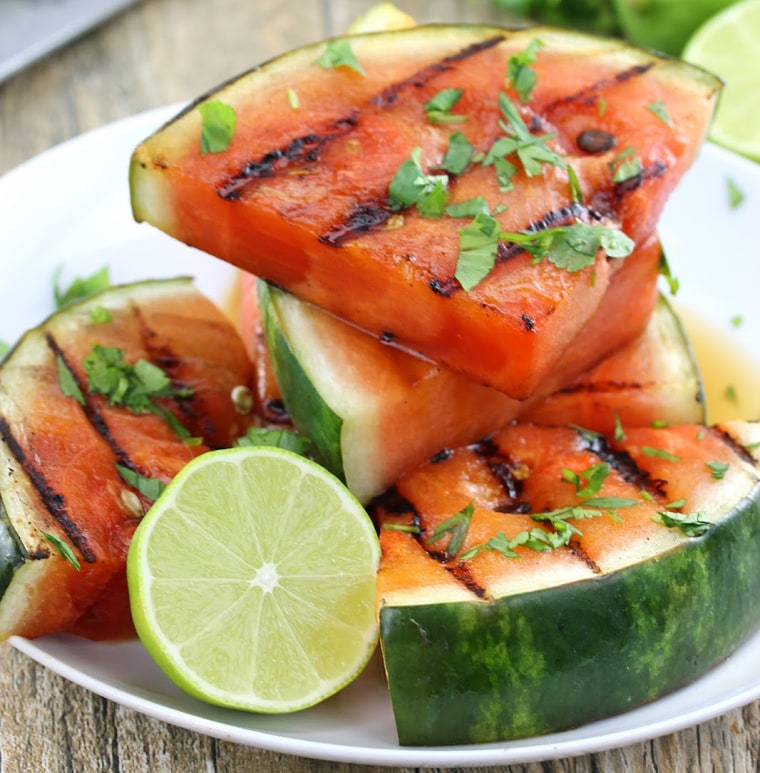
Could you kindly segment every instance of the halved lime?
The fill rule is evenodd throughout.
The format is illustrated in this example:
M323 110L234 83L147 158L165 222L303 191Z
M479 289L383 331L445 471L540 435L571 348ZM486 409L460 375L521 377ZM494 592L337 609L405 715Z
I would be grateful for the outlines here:
M204 701L233 708L270 713L294 711L316 704L339 690L359 674L375 649L378 634L375 607L379 541L368 515L347 488L322 467L294 453L279 448L256 446L209 452L190 462L171 482L138 527L128 553L127 570L131 607L139 638L159 666L180 688Z
M726 85L721 95L710 134L711 140L760 162L760 0L742 0L713 17L697 30L684 49L683 58L713 72L724 80Z

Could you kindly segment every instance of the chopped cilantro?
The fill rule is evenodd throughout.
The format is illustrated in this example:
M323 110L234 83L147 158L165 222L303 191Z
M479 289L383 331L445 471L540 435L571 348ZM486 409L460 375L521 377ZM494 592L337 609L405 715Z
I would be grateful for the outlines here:
M390 184L389 191L389 206L396 211L402 208L416 206L422 215L429 217L439 217L443 215L446 202L448 179L447 175L432 175L425 172L421 166L421 148L417 147L412 152L409 159L405 160L400 166Z
M655 448L644 444L641 448L642 454L649 457L655 457L672 462L680 462L681 458L678 456L661 449Z
M633 147L627 147L610 162L609 166L612 173L612 181L616 183L620 183L633 178L640 174L642 170L642 164Z
M617 442L621 442L626 439L626 435L623 426L617 411L614 411L614 428L613 439Z
M10 349L10 346L6 341L0 340L0 358L1 360Z
M588 498L598 493L609 475L609 464L603 462L593 465L579 473L577 473L568 468L563 468L561 472L562 480L570 483L575 486L577 496L583 498Z
M59 265L56 269L53 276L53 291L55 306L59 309L75 301L79 301L103 290L108 289L111 285L109 269L106 265L88 276L75 278L66 289L62 289L58 283L64 266Z
M738 328L742 326L744 321L742 314L738 314L731 317L730 321L731 327Z
M66 364L62 356L58 354L57 359L57 366L59 386L64 396L73 398L81 405L85 405L85 398L73 374Z
M597 104L597 113L601 118L605 114L608 106L607 102L604 97L600 97Z
M460 100L464 90L460 88L448 88L440 91L423 105L424 110L428 121L434 124L450 124L461 123L467 120L467 116L465 115L451 113L451 111Z
M297 92L292 88L287 88L287 95L289 106L294 110L298 110L300 106L300 101Z
M428 544L434 543L449 533L450 537L445 549L445 553L451 557L456 556L464 543L474 511L474 503L472 501L454 515L439 524L427 541Z
M292 430L280 429L274 429L263 427L249 427L246 434L235 441L235 446L272 446L292 451L304 456L312 443L310 439Z
M413 534L420 534L420 527L411 524L389 523L383 524L382 529L386 531L395 531Z
M115 466L120 476L126 483L134 488L150 502L154 502L160 495L166 487L164 483L158 479L144 476L120 464L116 464Z
M234 110L230 105L218 100L214 100L198 105L202 123L201 128L200 146L202 155L210 153L219 153L227 150L231 143L236 127L236 115Z
M739 208L743 203L745 199L745 195L743 191L732 178L728 177L726 181L729 208L733 210Z
M461 202L448 204L446 208L446 213L450 216L456 218L475 217L478 215L490 215L490 211L486 199L482 196L478 196Z
M698 512L687 514L663 511L655 513L651 519L669 528L678 528L685 534L690 537L697 537L702 535L708 531L712 524L708 517Z
M462 132L456 132L450 136L447 150L441 163L441 168L446 171L452 174L461 174L467 167L473 158L474 152L474 147Z
M656 100L646 106L648 110L669 127L672 128L672 121L667 110L666 106L662 100Z
M537 82L536 72L529 66L535 62L537 53L544 43L535 37L530 42L525 50L509 58L507 74L512 86L517 93L522 103L526 103L530 100L532 92Z
M56 535L46 532L41 532L41 536L52 545L54 546L63 559L64 559L78 571L80 571L81 567L79 560L71 547L68 543Z
M675 296L680 288L679 280L673 275L664 250L662 250L659 258L658 269L660 275L664 277L668 286L671 295Z
M357 59L354 53L349 41L345 39L339 38L328 42L325 50L316 62L324 69L332 69L340 67L346 67L355 71L361 75L366 77L366 72Z
M101 305L97 305L90 311L90 321L94 324L104 324L112 321L112 316L110 311L105 307Z
M187 440L191 435L167 408L154 402L154 398L167 397L185 398L192 395L192 390L187 388L174 388L169 377L163 370L144 359L137 360L133 365L125 360L123 351L115 347L107 347L96 344L83 362L89 381L88 388L91 393L104 395L108 400L109 405L116 405L125 407L136 413L150 412L164 419L178 436Z
M734 385L730 384L725 387L724 393L724 398L728 401L734 403L739 403L738 394Z
M472 222L464 228L460 229L459 253L455 273L455 277L462 287L468 292L474 288L481 280L487 276L494 267L499 244L500 227L497 220L489 214L481 213L476 215Z

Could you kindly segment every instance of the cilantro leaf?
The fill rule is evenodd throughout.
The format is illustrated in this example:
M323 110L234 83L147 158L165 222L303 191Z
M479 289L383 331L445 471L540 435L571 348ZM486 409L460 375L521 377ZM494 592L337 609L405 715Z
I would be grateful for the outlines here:
M645 445L640 448L642 453L642 454L649 457L654 457L676 463L681 461L680 457L664 450Z
M111 285L109 269L106 265L87 277L75 277L67 288L62 289L58 283L64 266L60 265L56 268L53 277L53 293L56 310L73 302L84 299L103 290L108 289Z
M746 198L744 192L732 178L728 177L726 180L726 184L729 208L733 210L737 209L742 205Z
M473 158L474 152L474 148L472 144L462 132L456 132L450 136L447 150L441 163L441 168L446 171L452 174L461 174L467 167Z
M88 389L91 393L104 395L108 400L109 405L123 406L136 413L151 412L165 420L179 437L186 439L190 437L190 433L167 408L154 402L155 398L166 397L183 398L191 396L193 392L188 388L174 388L167 374L157 366L143 359L139 360L133 365L126 361L122 350L115 347L107 347L96 344L83 362L83 366L88 376Z
M466 538L469 527L474 511L474 503L472 501L454 515L439 524L436 528L431 536L427 541L428 544L434 543L449 533L450 537L445 549L447 555L453 557L459 552Z
M355 71L361 75L366 77L366 72L356 57L349 41L345 39L339 38L328 42L325 50L318 59L317 62L323 69L332 69L340 67L346 67Z
M422 215L426 217L439 217L443 215L448 194L448 175L432 175L425 172L421 165L421 148L417 147L412 152L409 158L402 163L391 182L389 188L389 206L395 211L405 207L416 206Z
M494 267L499 244L500 228L498 221L489 214L480 212L467 227L460 229L459 251L455 273L455 277L462 287L469 292L483 279L487 276Z
M687 514L663 511L655 513L651 519L660 524L669 528L678 528L685 534L690 537L698 537L706 533L713 524L709 517L704 514L698 512Z
M451 111L459 101L463 93L463 88L447 88L440 91L423 105L424 110L428 121L434 124L448 124L461 123L467 120L467 115L452 114Z
M62 356L58 355L56 359L59 385L62 393L65 397L72 397L81 405L85 405L86 402L83 394L73 374L65 362Z
M446 208L446 213L450 216L456 218L475 217L480 214L487 215L491 214L485 197L481 196L477 196L461 202L448 204Z
M704 463L710 469L712 478L720 480L724 478L730 466L728 463L717 461L708 461Z
M249 427L246 434L235 441L235 446L272 446L292 451L304 456L312 443L310 439L294 431L282 429L273 429L262 427Z
M202 155L210 153L219 153L227 150L233 138L236 126L236 115L234 110L230 105L218 100L214 100L198 105L202 123L201 128L200 146Z
M663 276L668 286L671 295L675 296L680 288L679 280L673 275L666 255L663 249L660 255L658 266L659 275Z
M672 128L672 121L667 110L665 103L661 100L656 100L646 106L646 108L670 128Z
M63 559L73 566L78 571L82 570L79 560L70 545L58 536L48 532L41 532L41 536L52 545L54 546Z
M129 485L135 489L148 500L152 502L156 501L166 487L164 483L158 479L144 476L120 464L115 464L116 469L122 479Z
M544 43L535 37L530 42L524 51L511 56L508 63L507 76L522 102L526 103L530 100L532 91L538 81L535 71L529 66L535 62L537 53Z
M642 164L633 147L627 147L610 162L609 167L612 173L612 181L616 183L620 183L633 178L640 174L642 170Z

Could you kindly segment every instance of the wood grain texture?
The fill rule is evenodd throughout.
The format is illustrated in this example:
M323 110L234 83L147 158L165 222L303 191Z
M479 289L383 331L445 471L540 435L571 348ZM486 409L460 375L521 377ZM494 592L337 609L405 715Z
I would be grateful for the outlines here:
M0 86L0 173L77 134L156 106L188 100L229 77L287 49L344 30L350 21L373 4L372 0L145 0L105 25ZM28 771L125 772L241 773L245 771L304 773L379 773L393 769L303 759L245 747L175 728L100 698L41 667L6 645L0 645L0 770L4 773L24 773ZM480 770L505 773L651 773L757 772L760 743L760 701L683 732L607 752L553 761ZM398 0L399 5L421 21L508 21L488 0Z

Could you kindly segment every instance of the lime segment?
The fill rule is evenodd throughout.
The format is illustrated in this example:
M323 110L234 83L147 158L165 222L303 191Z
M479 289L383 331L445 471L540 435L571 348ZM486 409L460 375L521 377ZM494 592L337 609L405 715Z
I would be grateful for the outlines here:
M720 76L727 83L720 99L710 135L715 142L760 162L760 0L743 0L713 17L698 29L685 48L683 58Z
M283 449L257 446L207 452L183 468L140 523L129 549L127 567L132 614L139 637L158 665L178 686L201 700L229 707L273 714L312 706L338 691L359 674L375 649L378 635L375 608L379 544L373 524L357 500L336 478L315 463Z

